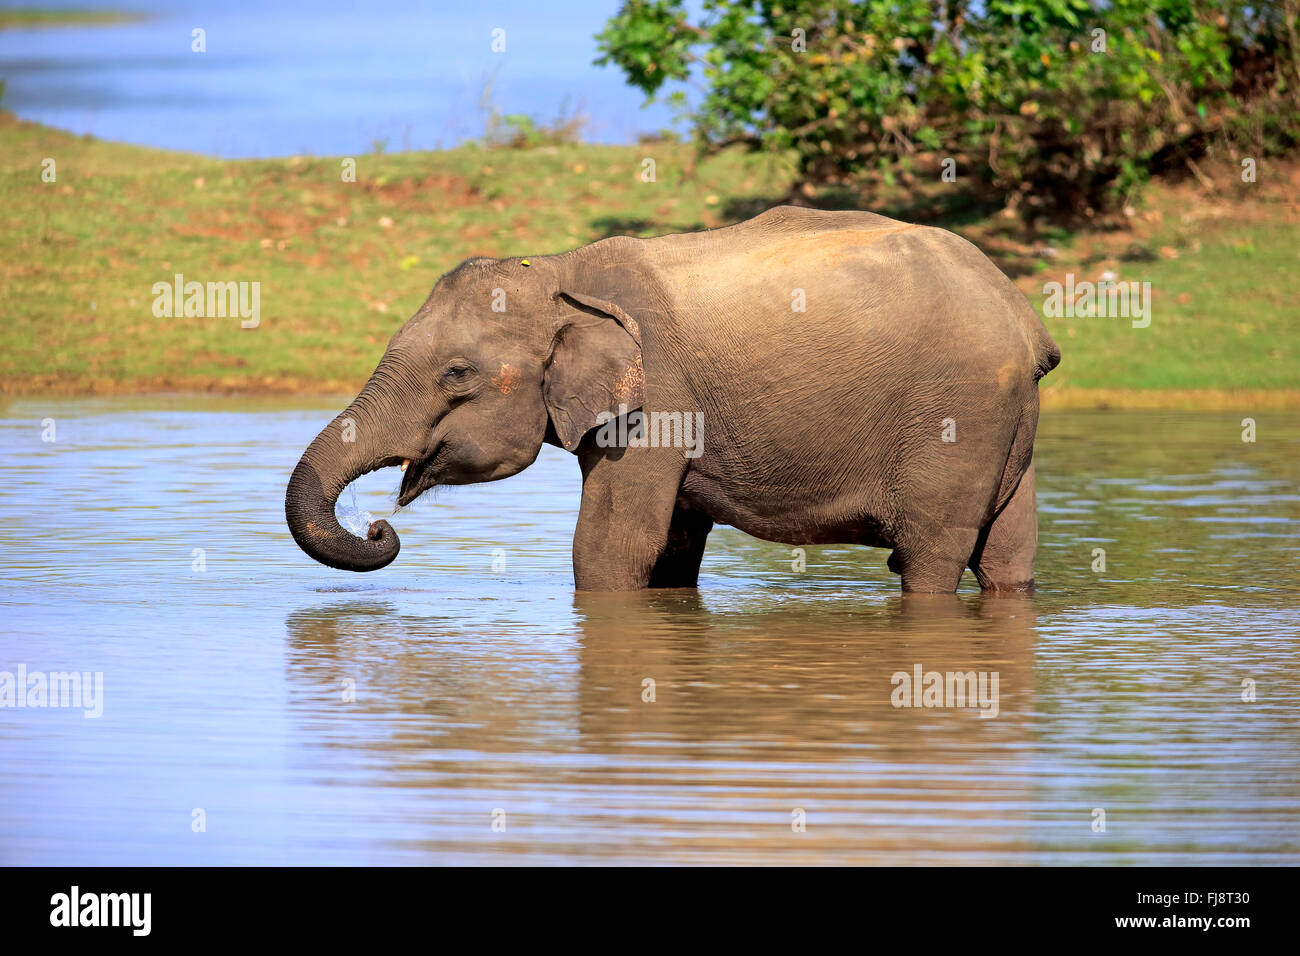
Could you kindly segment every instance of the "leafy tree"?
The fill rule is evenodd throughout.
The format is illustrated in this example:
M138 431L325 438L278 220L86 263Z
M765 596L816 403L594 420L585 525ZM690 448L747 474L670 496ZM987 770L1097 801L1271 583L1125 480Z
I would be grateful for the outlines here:
M850 182L864 170L903 171L951 157L1011 206L1071 215L1110 211L1128 199L1152 172L1195 156L1212 136L1227 130L1282 150L1300 141L1300 44L1297 0L1245 4L1237 0L754 0L701 0L699 21L692 23L683 0L627 0L598 36L602 64L615 64L647 97L667 96L685 108L684 84L700 84L703 95L690 114L698 143L705 151L739 143L753 149L793 151L808 186Z

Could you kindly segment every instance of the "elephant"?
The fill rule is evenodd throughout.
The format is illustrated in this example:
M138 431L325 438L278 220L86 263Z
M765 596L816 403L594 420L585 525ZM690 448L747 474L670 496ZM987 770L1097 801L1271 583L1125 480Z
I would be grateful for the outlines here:
M575 588L597 592L696 586L707 536L716 522L785 546L849 543L892 549L887 564L909 592L954 592L968 567L984 591L1032 590L1037 533L1033 448L1039 410L1038 381L1060 361L1060 351L1021 291L971 243L948 231L869 213L777 206L750 220L718 229L648 238L613 236L562 254L468 260L440 278L422 306L392 337L377 367L351 404L313 439L290 476L285 499L286 521L300 549L326 566L355 572L382 569L398 555L400 539L386 519L371 523L364 539L342 529L333 507L344 488L364 473L397 465L403 470L397 501L403 507L434 486L499 480L521 472L548 442L576 455L583 480L572 553ZM682 433L698 421L692 444Z

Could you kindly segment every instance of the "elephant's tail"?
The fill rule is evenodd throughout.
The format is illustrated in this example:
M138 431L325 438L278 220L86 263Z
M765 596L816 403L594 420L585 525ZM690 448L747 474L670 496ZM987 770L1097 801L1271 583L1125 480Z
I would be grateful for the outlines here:
M1059 364L1061 357L1060 349L1040 321L1036 323L1034 334L1035 381L1039 380Z

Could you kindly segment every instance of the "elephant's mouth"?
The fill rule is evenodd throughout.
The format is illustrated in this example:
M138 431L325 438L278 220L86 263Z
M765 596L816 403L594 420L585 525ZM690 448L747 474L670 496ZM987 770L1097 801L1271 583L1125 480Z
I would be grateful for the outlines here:
M435 468L443 446L439 446L434 452L421 459L413 461L404 461L402 479L399 489L397 504L403 507L409 505L425 491L434 486L437 482L434 476Z

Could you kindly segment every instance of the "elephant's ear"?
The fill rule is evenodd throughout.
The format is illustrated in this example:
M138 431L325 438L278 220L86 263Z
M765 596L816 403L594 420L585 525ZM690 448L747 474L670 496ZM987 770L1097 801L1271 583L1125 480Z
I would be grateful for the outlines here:
M547 409L561 443L566 450L574 451L584 435L599 424L602 413L614 416L640 408L646 401L639 328L634 320L613 303L579 293L559 292L557 297L567 309L565 316L558 321L545 374L544 395Z

